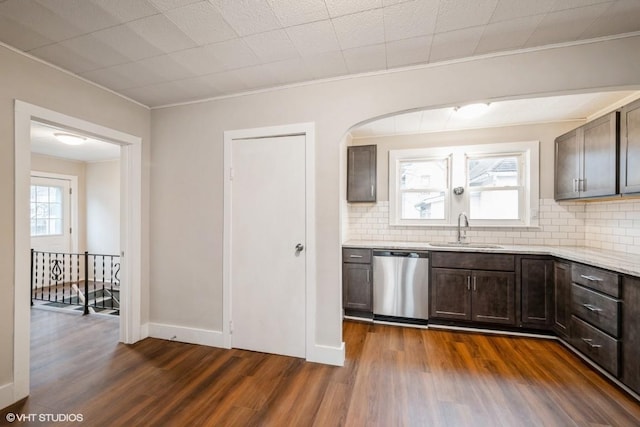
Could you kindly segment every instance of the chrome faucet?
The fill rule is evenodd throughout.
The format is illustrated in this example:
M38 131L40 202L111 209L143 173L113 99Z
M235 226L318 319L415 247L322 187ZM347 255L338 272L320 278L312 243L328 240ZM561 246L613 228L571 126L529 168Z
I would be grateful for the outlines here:
M462 212L463 213L460 213L458 217L457 230L457 243L459 244L466 243L466 231L461 228L461 218L464 217L464 227L469 227L469 222L466 213Z

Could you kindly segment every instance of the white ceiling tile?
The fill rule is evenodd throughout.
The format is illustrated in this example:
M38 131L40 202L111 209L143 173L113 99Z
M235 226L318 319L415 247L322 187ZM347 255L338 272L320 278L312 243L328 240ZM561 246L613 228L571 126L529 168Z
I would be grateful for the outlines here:
M163 11L171 10L172 9L186 6L190 4L197 3L203 0L149 0L150 3L160 10Z
M202 76L202 80L206 81L210 85L218 90L221 95L241 92L247 89L244 83L238 77L236 71L226 71L224 72L216 73Z
M496 7L490 20L493 23L547 13L553 7L555 0L516 1L512 0L499 0L497 7Z
M129 26L123 25L119 25L113 27L95 32L90 34L105 45L116 50L124 56L133 61L161 54L161 50L151 44L146 40L132 30Z
M421 121L422 115L422 111L417 111L394 116L393 117L395 124L395 129L402 129L404 133L416 133L420 131Z
M187 51L181 51L166 55L161 55L154 57L146 58L136 62L152 71L163 79L168 81L175 80L180 80L192 77L197 74L182 62L179 61L180 57L179 54Z
M214 96L218 94L217 90L201 79L196 78L191 80L174 81L136 88L126 89L121 92L127 96L138 99L146 105L153 107L164 105L201 99Z
M6 17L0 15L0 40L9 45L24 51L28 51L36 48L50 44L54 42L52 39L48 38L34 30L25 26L25 25L10 18Z
M441 0L438 12L436 26L436 33L444 32L481 25L488 23L496 7L498 0Z
M303 60L314 77L314 78L318 79L338 76L347 74L348 72L344 58L341 51L334 51L330 52L321 53L303 58Z
M313 77L306 64L302 59L298 58L265 64L266 68L278 79L281 84L290 84L305 81L312 80Z
M581 38L592 38L604 36L612 34L640 31L640 1L636 0L619 0L610 6L603 15L602 15L588 27L586 31L582 33Z
M129 63L91 71L81 74L83 77L96 82L104 86L117 91L130 88L144 86L161 83L166 80L156 73L154 69L151 69L143 64L139 63Z
M283 27L287 27L321 20L325 20L329 18L328 10L325 4L324 0L268 0L271 7Z
M207 47L197 47L172 53L168 55L171 60L180 66L183 70L187 70L194 75L203 75L218 72L225 70L225 64L218 60Z
M156 15L131 22L125 24L137 34L145 39L149 43L166 53L168 53L196 46L196 43L179 30L169 19L162 15Z
M279 82L276 76L264 65L254 66L235 70L235 75L245 86L248 90L252 90L275 86L279 85Z
M545 15L536 15L490 24L485 26L484 31L474 53L479 54L498 51L522 48Z
M152 4L144 0L138 0L134 1L128 0L89 0L94 4L114 17L120 22L122 23L149 16L159 13L159 9L155 8Z
M424 63L428 62L429 54L432 40L432 36L421 36L423 37L418 37L390 42L386 46L387 64L388 68L398 67Z
M224 65L226 69L230 69L243 68L249 66L258 64L260 62L258 58L242 39L236 39L205 46L204 49L207 53L212 55L220 63Z
M164 14L170 20L181 30L194 41L200 45L208 44L231 39L236 37L234 30L226 23L218 10L208 2L204 1L183 7L170 10Z
M438 33L434 35L431 49L429 62L434 62L458 58L467 57L472 55L482 35L483 27L475 27L443 33Z
M103 43L97 39L91 34L87 34L82 36L67 40L60 43L60 44L84 58L88 59L94 63L100 68L107 67L127 62L129 62L128 58L124 56L114 49Z
M538 26L525 45L527 47L577 40L596 19L604 13L609 5L602 3L577 9L565 10L547 14Z
M382 2L384 7L401 3L415 1L413 0L383 0Z
M340 45L342 49L346 49L370 45L383 43L385 39L384 34L383 12L381 8L344 16L333 19L334 28Z
M325 20L287 28L285 30L298 51L303 56L310 56L326 52L335 51L339 51L340 47L332 24L330 20Z
M434 32L436 21L436 16L438 9L438 0L416 0L414 1L406 2L384 8L385 40L390 41L404 39L421 36L429 35Z
M58 41L70 38L82 34L83 30L74 23L65 21L63 18L55 14L50 10L33 1L15 0L11 0L4 2L0 2L0 14L17 22L51 40Z
M382 70L386 68L386 51L384 43L379 45L360 47L343 51L343 53L349 72L354 73Z
M100 66L81 56L74 52L70 49L60 44L54 44L35 49L29 53L33 54L33 55L60 67L75 73L80 73L99 68Z
M300 57L298 52L286 33L283 29L272 31L250 36L244 37L245 42L260 59L264 62L271 62L285 60Z
M570 9L583 7L593 5L610 2L613 0L555 0L554 4L551 11L557 11Z
M448 121L453 112L453 108L441 108L439 109L424 110L422 114L420 126L420 131L422 132L439 131L443 129Z
M361 12L367 10L382 7L382 0L350 0L346 1L342 0L325 0L327 8L331 17L335 17L353 13Z
M222 14L225 19L238 34L242 36L259 33L281 28L282 26L267 1L268 0L210 0L218 9Z
M54 13L66 21L74 25L82 30L86 33L95 31L115 25L120 24L117 18L95 4L85 0L35 0L42 5L48 8Z

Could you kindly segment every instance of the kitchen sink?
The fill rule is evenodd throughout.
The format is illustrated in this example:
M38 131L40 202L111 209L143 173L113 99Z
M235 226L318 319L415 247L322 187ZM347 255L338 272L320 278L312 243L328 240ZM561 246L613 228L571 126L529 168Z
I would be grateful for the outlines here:
M430 242L429 245L435 247L449 247L472 248L476 248L480 249L485 248L502 248L501 246L493 244L488 244L476 243L478 244L470 243L448 242L440 243L442 242Z

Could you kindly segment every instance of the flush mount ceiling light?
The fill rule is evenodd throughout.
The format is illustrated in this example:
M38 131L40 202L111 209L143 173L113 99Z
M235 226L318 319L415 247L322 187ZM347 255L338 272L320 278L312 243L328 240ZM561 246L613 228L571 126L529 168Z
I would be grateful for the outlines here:
M86 138L81 136L65 133L54 133L54 136L61 142L70 145L79 145L85 142Z
M469 104L462 106L455 107L454 110L458 116L465 118L472 118L479 117L487 111L489 107L489 103L472 103L474 104Z

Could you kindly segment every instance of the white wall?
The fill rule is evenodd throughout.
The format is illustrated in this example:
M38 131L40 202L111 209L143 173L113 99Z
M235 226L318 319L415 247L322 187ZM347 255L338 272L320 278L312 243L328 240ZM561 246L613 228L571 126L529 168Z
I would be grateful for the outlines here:
M143 213L142 224L148 224L149 167L150 149L150 114L148 109L82 80L18 53L0 44L0 237L0 269L3 273L0 277L0 408L12 397L13 372L14 298L14 210L14 100L16 99L141 137L143 141ZM146 227L142 232L143 237L142 286L143 295L148 294L148 231ZM147 320L147 298L143 298L143 321Z
M120 253L120 160L93 162L86 164L86 221L87 251L94 254L101 254L116 255Z
M304 122L316 122L316 225L317 247L316 343L336 347L341 344L341 265L340 256L341 234L341 143L346 132L353 126L374 117L411 109L456 105L467 101L500 99L638 87L640 71L640 36L620 39L478 58L397 72L324 82L243 96L152 110L152 160L151 277L153 291L150 296L150 319L154 322L218 331L222 331L223 131Z

